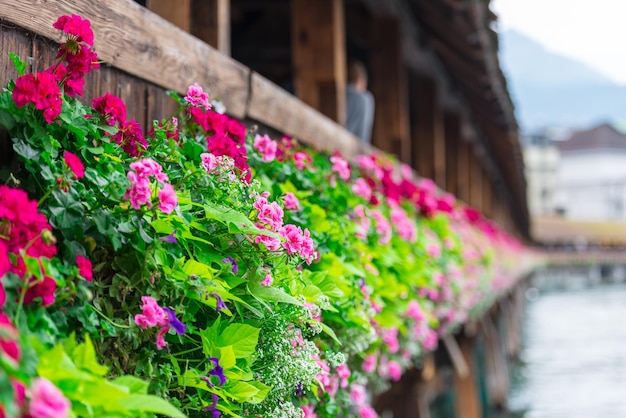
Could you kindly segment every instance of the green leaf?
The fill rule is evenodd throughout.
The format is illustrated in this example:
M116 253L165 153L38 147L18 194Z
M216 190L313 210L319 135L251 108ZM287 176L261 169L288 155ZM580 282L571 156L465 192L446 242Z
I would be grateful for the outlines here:
M70 189L67 193L60 190L55 190L52 194L50 202L50 211L53 216L50 217L50 221L54 226L64 230L76 229L82 231L82 218L84 214L83 206L80 202L80 198L74 189Z
M250 403L256 404L260 403L265 400L271 389L271 387L257 381L246 382L255 387L259 391L246 401Z
M219 347L220 352L219 359L219 363L224 369L228 369L234 367L236 363L236 359L234 351L232 346L228 346L224 347Z
M4 110L0 109L0 126L2 126L8 131L10 131L14 127L16 122L14 117L13 117L11 113L7 112Z
M233 351L236 358L245 358L254 354L258 340L260 329L246 324L232 324L226 327L219 337L216 343L217 346L222 347L232 346Z
M98 362L94 346L88 334L86 334L84 343L82 343L75 347L72 354L73 359L77 367L81 369L92 373L99 376L104 376L108 371L108 367L100 364Z
M13 148L17 154L21 156L27 160L38 161L41 154L38 150L35 149L25 142L20 140L13 145Z
M27 65L27 62L21 60L19 56L14 53L10 52L9 51L9 55L12 62L19 76L24 76Z
M118 378L111 382L117 385L125 387L129 389L129 393L134 394L147 394L149 384L141 379L129 375L125 375Z
M152 412L174 418L186 418L185 415L172 405L163 399L152 395L132 395L125 398L118 400L118 403L128 410L142 412Z
M323 332L329 336L337 343L340 345L342 345L338 338L337 337L333 329L331 328L326 324L322 322L320 322L321 327Z
M246 402L250 399L255 397L259 393L259 389L252 385L246 382L239 381L233 385L224 387L223 390L229 394L234 399L239 402Z
M205 204L204 207L207 220L208 219L214 219L224 224L228 227L228 231L233 234L237 233L246 234L267 235L275 237L279 236L269 231L258 228L251 220L242 213L230 208L224 206L218 205Z

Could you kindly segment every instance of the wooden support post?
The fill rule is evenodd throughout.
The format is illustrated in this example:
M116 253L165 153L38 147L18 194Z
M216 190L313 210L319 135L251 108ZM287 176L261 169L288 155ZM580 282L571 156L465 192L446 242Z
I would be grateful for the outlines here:
M483 208L482 192L483 186L483 174L482 167L478 158L474 152L470 152L470 188L469 205L482 212Z
M445 115L445 157L446 161L445 165L446 173L445 177L446 181L445 190L455 195L455 197L458 193L458 172L459 147L461 140L461 123L460 116L455 113L447 112Z
M414 112L412 116L412 159L415 167L421 176L435 180L441 187L445 189L445 174L446 161L445 152L445 131L443 114L435 81L424 77L416 77L412 93L415 99Z
M291 0L292 18L292 48L294 75L294 85L297 96L306 103L318 110L338 123L344 126L346 113L345 104L346 66L344 9L343 0Z
M190 33L227 55L231 54L230 3L230 0L191 0L191 22Z
M466 139L462 138L458 145L457 158L457 176L456 183L457 197L469 205L470 202L470 171L472 154L471 153L471 144Z
M157 14L179 27L185 31L189 32L191 25L191 0L179 0L175 1L169 0L146 0L146 7Z
M370 61L371 65L370 84L375 100L375 109L373 133L373 144L383 150L397 155L400 160L407 163L411 163L411 146L408 107L407 77L402 46L403 40L400 23L397 19L383 18L377 18L372 24Z
M487 380L487 388L489 400L491 405L501 409L505 408L509 390L509 379L510 379L507 361L501 342L500 336L498 330L491 317L487 313L482 321L482 325L485 341L485 349Z
M474 343L473 339L468 338L461 336L459 339L459 344L462 354L469 366L469 374L464 377L460 376L455 372L454 384L456 397L456 404L455 406L457 418L477 418L482 417L482 409L479 397L479 392L476 381L476 368L474 360Z
M482 186L482 202L483 214L487 217L491 219L493 215L492 196L492 181L488 175L487 171L483 169L482 172L483 185Z

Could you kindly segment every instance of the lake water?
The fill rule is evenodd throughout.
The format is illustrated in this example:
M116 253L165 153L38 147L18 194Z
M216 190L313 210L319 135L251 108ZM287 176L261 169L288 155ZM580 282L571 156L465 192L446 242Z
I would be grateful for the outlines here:
M512 391L509 402L510 416L528 418L626 418L626 285L600 285L592 287L538 293L538 298L527 305L524 327L524 346L521 356L521 364L514 368Z

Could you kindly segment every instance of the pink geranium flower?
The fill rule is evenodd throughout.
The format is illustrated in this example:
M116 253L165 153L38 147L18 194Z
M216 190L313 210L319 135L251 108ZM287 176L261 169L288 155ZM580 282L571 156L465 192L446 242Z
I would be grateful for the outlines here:
M188 87L187 95L183 98L192 106L202 108L207 110L211 108L211 104L210 104L208 95L202 88L199 84L195 83Z
M40 377L35 380L31 388L31 398L29 411L31 418L63 418L68 417L71 409L71 403L55 385L48 380Z
M159 203L159 208L163 213L168 214L172 212L176 207L178 203L176 192L171 184L167 183L163 187L158 193Z
M160 307L155 299L149 296L142 296L142 306L141 304L142 313L135 315L134 319L136 324L144 330L148 327L163 326L168 324L168 314Z
M272 140L267 134L262 136L257 134L254 140L253 146L262 156L262 162L269 162L273 161L276 157L277 145L276 141Z
M289 192L284 195L284 198L285 208L289 210L293 210L296 211L300 209L300 205L299 201L293 193Z
M329 160L333 163L332 170L338 173L339 177L344 180L349 180L351 172L349 164L346 160L338 156L331 156Z

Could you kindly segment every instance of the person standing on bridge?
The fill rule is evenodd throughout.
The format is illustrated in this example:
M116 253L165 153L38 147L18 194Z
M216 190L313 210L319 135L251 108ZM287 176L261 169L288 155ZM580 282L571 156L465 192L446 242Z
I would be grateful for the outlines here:
M374 116L374 97L367 89L368 76L365 67L360 61L349 61L348 70L348 74L346 90L346 129L366 143L370 143Z

